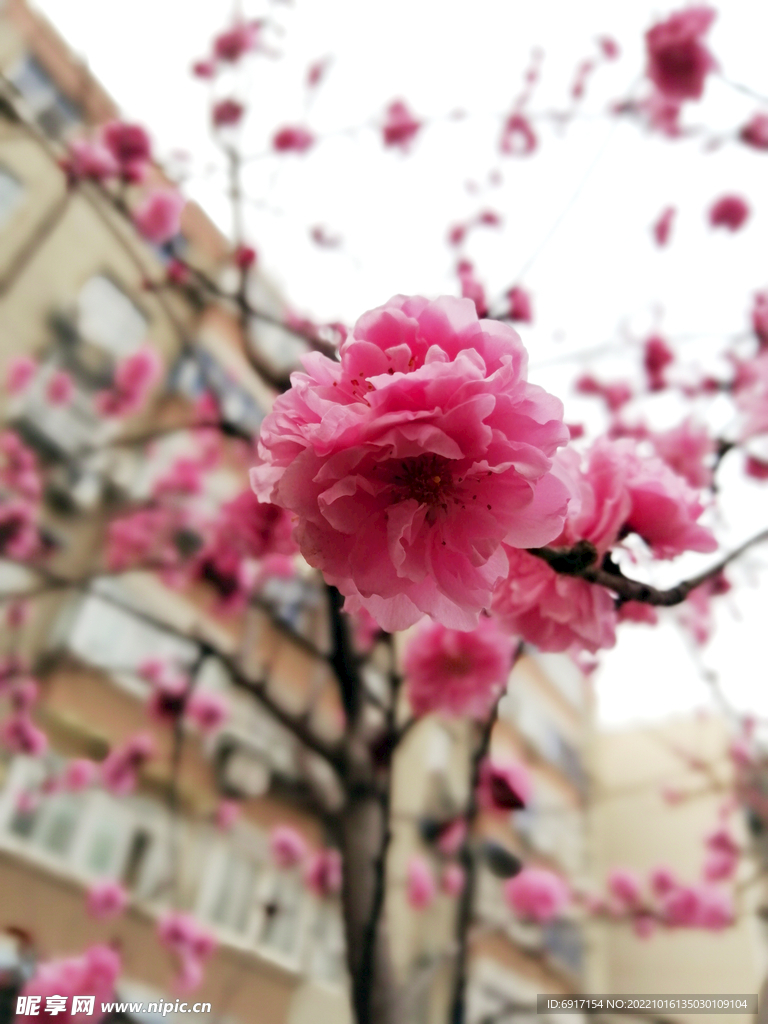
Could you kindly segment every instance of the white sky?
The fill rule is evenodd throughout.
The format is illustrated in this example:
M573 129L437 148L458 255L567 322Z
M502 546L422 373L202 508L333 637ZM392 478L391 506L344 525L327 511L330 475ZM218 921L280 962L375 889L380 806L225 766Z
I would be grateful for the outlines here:
M704 154L700 141L669 142L601 116L609 100L625 97L642 74L642 33L673 6L641 0L476 0L471 4L439 0L299 0L267 6L246 0L244 10L255 17L267 10L284 26L282 61L260 60L239 87L252 109L243 131L243 152L262 155L276 126L304 122L325 139L307 157L261 157L248 164L248 228L265 268L299 310L318 319L350 321L395 293L456 293L455 256L444 244L448 226L490 205L504 216L505 231L476 231L467 248L492 296L503 290L528 266L523 282L534 294L536 321L521 333L532 355L531 378L564 398L567 421L596 423L596 410L568 390L576 367L610 377L637 373L636 340L656 324L675 339L683 357L710 363L718 335L743 331L753 291L767 286L768 156L731 143ZM127 6L101 0L38 0L37 5L85 59L129 117L149 125L162 158L185 149L194 172L185 187L226 230L230 220L221 161L207 134L208 88L187 73L191 60L206 55L211 37L229 20L228 5L198 0L134 0ZM617 648L605 654L597 679L601 718L607 725L658 717L708 704L708 692L677 629L667 624L652 632L646 627L624 627ZM758 566L768 561L768 549L737 571L743 585L718 608L719 631L704 655L735 703L768 714L764 644L766 593L754 586ZM519 92L532 46L544 48L543 80L531 110L563 109L576 64L596 52L594 38L612 35L622 48L621 60L598 70L581 118L562 131L540 124L541 149L534 159L499 158L496 149L501 116ZM727 0L709 36L724 75L768 97L768 5L751 0ZM729 547L767 524L768 491L741 481L737 463L724 462L720 535ZM417 114L438 119L423 132L409 157L383 150L373 123L392 98L404 97ZM702 103L690 106L687 122L726 130L746 120L760 105L714 78ZM752 221L739 235L710 232L704 220L709 203L724 192L741 192L753 202ZM327 81L306 111L302 81L308 63L327 54L334 58ZM649 226L667 203L679 207L671 246L661 253L650 242ZM341 250L320 251L309 241L308 229L317 223L344 237ZM569 354L630 336L615 355L568 361ZM663 398L655 403L658 427L678 421L681 407ZM668 567L667 583L709 562L695 556ZM716 429L724 425L722 408L701 409ZM459 107L470 114L461 121L444 117ZM488 184L490 170L501 171L502 185ZM466 181L479 182L480 194L468 194Z

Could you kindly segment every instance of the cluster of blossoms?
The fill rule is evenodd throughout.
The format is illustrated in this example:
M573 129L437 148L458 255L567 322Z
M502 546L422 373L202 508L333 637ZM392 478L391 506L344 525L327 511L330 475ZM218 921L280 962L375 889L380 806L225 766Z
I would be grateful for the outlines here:
M41 997L44 1006L46 998L52 996L64 997L66 1007L57 1018L65 1024L83 1024L92 1019L87 1010L73 1013L74 997L86 994L94 997L94 1005L99 1008L101 1003L114 1000L115 987L121 968L121 958L118 952L109 945L97 944L90 947L80 956L45 961L39 964L31 978L25 983L19 994L24 997Z
M139 668L139 674L151 683L152 687L148 708L151 718L161 724L174 724L181 718L195 725L204 733L213 733L221 727L228 715L228 705L223 695L209 690L192 689L189 677L170 663L157 659L148 659Z
M175 983L176 990L183 993L192 991L200 985L203 975L203 965L214 954L216 947L216 941L212 934L198 923L191 915L176 911L169 911L159 920L157 930L160 943L176 956L179 968Z
M302 872L305 883L310 891L320 898L328 898L338 895L342 886L342 863L339 851L333 848L328 848L311 851L301 833L290 826L280 825L273 829L269 838L269 846L272 859L277 867L284 870L295 869Z

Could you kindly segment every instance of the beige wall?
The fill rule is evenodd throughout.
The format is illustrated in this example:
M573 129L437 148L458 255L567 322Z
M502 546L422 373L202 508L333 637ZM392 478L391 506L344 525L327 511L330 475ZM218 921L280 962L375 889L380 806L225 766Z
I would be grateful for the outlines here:
M597 784L591 809L591 851L595 877L602 882L610 867L630 867L643 875L660 864L668 865L683 883L699 883L705 854L704 837L718 825L718 810L732 783L732 767L727 756L728 732L725 722L714 717L678 719L658 726L640 727L597 735L593 748L593 769ZM627 922L597 923L591 927L590 990L594 992L635 993L756 993L760 987L765 956L756 913L762 885L747 886L737 901L738 919L736 926L714 934L697 929L658 930L649 940L638 939ZM674 748L696 755L707 765L706 772L692 770ZM733 833L743 846L749 844L742 818L737 814L730 819ZM736 882L747 883L756 869L748 856L741 863ZM663 787L675 787L685 798L673 805L663 798ZM745 1018L733 1016L733 1024Z

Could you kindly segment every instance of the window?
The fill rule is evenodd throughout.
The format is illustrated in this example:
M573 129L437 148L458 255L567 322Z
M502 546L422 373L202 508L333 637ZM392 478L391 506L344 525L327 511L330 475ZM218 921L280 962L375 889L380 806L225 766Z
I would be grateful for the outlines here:
M31 109L38 125L45 134L57 139L66 135L68 131L81 121L81 111L77 105L65 97L41 63L29 53L19 63L10 74L10 79Z
M90 278L80 291L77 302L77 324L79 332L85 340L102 348L118 359L135 352L147 336L148 320L127 295L106 275L97 275Z
M0 165L0 229L5 225L20 203L23 192L23 187L20 181L9 171Z
M297 871L275 871L272 876L272 883L265 895L262 920L257 939L258 943L284 956L295 957L301 935L304 897L305 890L301 879Z
M575 922L566 920L555 920L544 925L543 930L544 947L549 959L556 965L574 975L580 975L583 969L584 947L584 941L581 929Z
M337 983L343 980L346 970L344 933L340 907L334 902L326 899L318 901L317 909L310 929L309 942L308 973L322 981Z
M208 352L198 348L192 356L188 355L183 356L176 365L172 377L172 385L176 390L192 400L198 399L206 392L211 392L217 401L223 420L249 434L253 434L257 432L264 417L264 412L252 396L232 379Z

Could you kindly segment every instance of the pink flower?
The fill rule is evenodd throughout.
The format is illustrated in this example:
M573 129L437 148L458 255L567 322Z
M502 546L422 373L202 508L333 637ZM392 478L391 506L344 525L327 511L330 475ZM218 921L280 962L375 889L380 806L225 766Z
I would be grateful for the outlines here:
M662 898L662 914L667 924L671 926L693 926L697 921L699 910L699 903L697 891L692 887L678 885L665 893Z
M697 895L697 914L695 923L700 927L710 931L719 931L734 923L734 909L732 899L728 892L712 885L703 885L698 888Z
M637 452L635 443L628 438L612 442L600 440L593 447L591 457L591 471L611 475L615 473L623 482L630 499L630 508L624 526L644 539L656 558L672 558L686 550L710 552L716 549L717 543L710 530L696 523L704 509L694 491L661 460L651 457L642 458Z
M723 574L719 573L716 577L707 581L689 593L685 601L678 607L677 612L678 621L690 634L698 645L703 645L708 641L714 627L714 623L711 605L711 598L728 592L731 588L730 584Z
M743 126L739 134L740 139L746 144L761 150L768 150L768 114L756 113L747 124Z
M291 517L286 510L274 504L260 501L252 491L245 491L222 506L217 528L222 538L244 557L260 559L272 554L293 555L298 549L292 536L293 528Z
M148 734L139 733L130 738L120 746L113 749L102 763L100 772L102 785L113 794L120 796L125 795L134 789L137 781L137 773L141 767L154 753L154 742Z
M22 355L12 358L8 364L5 385L7 392L13 396L25 390L37 372L38 366L37 362L30 356Z
M217 60L235 64L240 58L257 47L262 26L261 21L253 21L248 23L240 22L236 23L229 29L215 37L213 45L213 51Z
M97 765L94 761L84 758L77 758L68 762L62 774L62 788L71 792L79 792L91 786L96 782L99 770Z
M241 808L237 801L230 799L225 799L220 801L217 807L214 818L215 824L221 831L226 832L230 830L238 819L241 812Z
M148 397L150 391L162 375L163 365L162 360L156 349L149 345L145 345L132 354L119 361L115 370L112 388L97 395L97 407L100 413L105 416L116 417L132 415L139 411Z
M310 149L316 141L313 133L303 126L286 126L276 132L272 139L273 148L278 152L290 152L303 153Z
M447 864L441 875L440 884L442 891L449 896L456 897L463 891L465 884L465 873L462 867L455 863Z
M209 691L194 691L187 702L186 709L186 715L205 733L212 733L219 729L229 716L229 706L225 697L217 693Z
M138 230L147 241L157 245L162 245L169 241L179 233L181 224L181 214L186 202L184 198L175 188L157 188L147 194L133 214L133 220Z
M216 941L212 934L195 920L190 914L174 911L168 911L159 919L157 930L159 941L183 960L201 961L212 955L216 947Z
M202 59L194 62L191 69L194 76L203 79L211 79L215 77L216 73L216 66L213 60L207 59Z
M100 1006L103 1001L114 1000L115 986L121 967L120 955L108 945L95 945L88 948L81 956L38 962L34 974L24 985L20 992L21 996L39 996L41 1000L41 1016L44 1011L47 997L53 995L64 996L70 1008L72 996L86 994L94 997L95 1005ZM97 1020L84 1013L73 1014L67 1011L61 1019L66 1024L85 1024L90 1020Z
M315 352L304 357L305 373L293 374L291 391L278 397L261 430L258 467L251 472L254 489L262 500L272 501L296 515L295 537L305 558L347 597L350 610L364 606L387 631L407 628L426 612L450 628L471 629L509 565L501 541L515 546L544 545L560 532L568 499L568 489L550 473L552 454L568 440L559 400L525 382L525 351L513 329L496 321L480 322L470 301L447 298L434 301L400 296L362 317L341 347L339 364Z
M103 182L120 174L120 164L113 153L101 140L76 139L69 143L67 156L61 163L71 183L85 179Z
M531 297L529 292L519 286L515 286L507 292L507 297L509 301L509 309L508 316L514 322L532 323L533 315Z
M170 547L170 535L175 524L173 515L168 508L150 508L140 510L113 520L108 527L106 550L106 563L111 571L118 571L153 554L157 558L173 562L176 554Z
M735 402L741 413L743 420L740 436L741 441L768 432L768 350L761 353L740 368L742 379L735 384Z
M408 903L413 909L422 910L429 906L436 894L436 887L431 868L423 857L415 855L410 858L407 866L406 885L406 892Z
M484 287L475 275L474 266L469 260L464 259L457 262L457 272L461 286L462 297L469 299L473 302L478 316L483 317L487 312L487 305Z
M662 247L667 245L670 237L672 226L676 213L676 209L672 206L668 206L662 212L653 226L653 234L658 246Z
M287 826L277 826L271 831L269 843L271 855L277 866L285 869L295 867L301 864L307 858L307 845L302 835L294 828Z
M436 849L444 856L454 856L459 850L465 841L467 834L467 825L464 817L457 817L446 825L441 831L436 843Z
M621 622L627 621L652 625L656 625L659 620L658 612L653 606L634 601L627 601L618 608L618 620Z
M751 745L747 739L743 737L738 737L730 743L728 754L732 761L738 766L743 768L748 767L752 764L753 758L753 753Z
M667 431L649 435L650 439L657 453L667 465L692 486L698 488L711 486L712 478L712 469L706 462L715 452L715 444L705 427L695 424L689 417L678 426Z
M611 871L607 880L607 887L612 896L625 908L631 908L636 906L640 900L642 886L639 878L636 873L628 869L618 868Z
M517 875L506 882L504 889L504 895L511 908L518 916L543 923L553 919L565 908L570 898L569 886L560 876L546 869L533 867L526 867Z
M656 925L655 919L651 914L641 912L634 917L633 924L633 929L638 938L647 939L651 937L655 931Z
M707 854L703 868L703 876L706 881L711 882L723 880L732 877L738 867L739 859L738 853L733 853L721 850L713 849Z
M23 710L8 716L0 725L0 744L13 753L27 755L33 757L40 757L46 752L48 745L47 735L38 729L29 717L27 711Z
M644 355L643 362L650 389L654 391L662 390L667 386L664 371L674 360L674 354L664 339L658 335L653 335L644 342Z
M753 308L751 318L753 329L759 341L761 349L768 347L768 292L764 292L755 294Z
M213 124L217 127L230 127L239 124L245 112L245 106L238 101L231 98L226 98L215 103L212 108L212 118Z
M154 680L154 687L148 702L148 710L152 719L160 723L169 724L174 724L185 709L185 705L189 687L189 680L181 675L168 675Z
M484 618L473 632L452 631L436 621L423 626L407 647L402 665L407 678L409 702L415 714L422 715L437 711L456 716L468 715L480 719L484 718L507 683L511 667L513 641L503 634L492 620Z
M494 760L487 758L481 766L478 789L478 801L481 807L487 810L504 813L523 808L529 804L533 793L533 784L527 767L521 762L509 760Z
M305 881L309 889L317 896L323 898L335 896L341 891L342 883L342 863L341 856L338 850L330 848L316 852L310 856L305 873Z
M633 398L633 392L631 387L628 383L620 381L606 384L600 381L591 374L583 374L575 381L575 388L578 394L599 396L605 401L609 410L613 412L617 411Z
M66 405L70 403L73 397L74 391L74 384L70 375L66 371L58 370L52 374L47 383L45 392L47 400L51 405L60 406Z
M40 551L40 539L36 524L37 520L36 510L28 500L5 498L0 507L0 553L12 559L23 561L34 557Z
M534 152L538 144L538 139L529 120L522 113L514 112L506 120L503 127L500 143L500 151L505 154L520 156L527 156Z
M655 25L645 34L648 58L647 74L660 93L667 99L678 102L689 99L699 99L702 94L707 73L717 67L714 59L701 41L714 19L716 11L702 6L688 8L672 15L665 21Z
M382 126L383 137L385 146L392 147L397 146L406 153L422 126L422 122L417 119L402 100L395 100L387 108L384 122Z
M102 142L116 160L124 178L133 182L142 180L148 163L151 159L151 141L144 128L138 125L115 122L108 123L102 130Z
M87 896L87 910L92 917L103 920L116 917L122 913L128 904L128 895L120 884L111 880L96 883L89 888Z
M233 255L233 260L236 266L242 270L250 268L257 261L257 253L254 248L246 245L240 245L235 251Z
M201 984L203 980L203 968L198 958L191 955L184 955L180 957L179 966L179 971L174 980L173 985L174 991L180 994L185 994L195 991Z
M745 223L750 213L750 208L747 202L741 197L737 195L725 195L715 202L709 210L709 222L714 227L723 227L733 232L739 230Z

